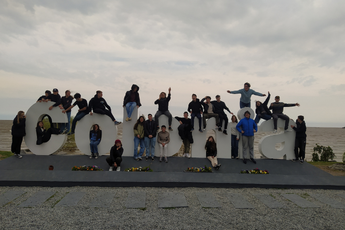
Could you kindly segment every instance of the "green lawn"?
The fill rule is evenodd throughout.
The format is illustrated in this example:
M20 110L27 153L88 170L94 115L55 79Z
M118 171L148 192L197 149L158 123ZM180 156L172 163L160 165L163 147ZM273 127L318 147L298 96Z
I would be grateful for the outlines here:
M342 163L340 162L328 162L322 161L318 161L316 162L307 162L310 164L316 166L328 166L332 165L336 163Z
M14 155L13 153L6 151L0 151L0 160L2 160Z

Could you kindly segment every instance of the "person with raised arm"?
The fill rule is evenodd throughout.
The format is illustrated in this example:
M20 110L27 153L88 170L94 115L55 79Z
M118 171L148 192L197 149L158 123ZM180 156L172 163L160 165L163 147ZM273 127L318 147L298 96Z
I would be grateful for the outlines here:
M260 120L260 119L269 120L272 118L272 114L267 105L270 99L271 94L268 91L268 95L264 103L261 103L261 101L256 101L256 108L255 112L256 112L255 122L258 124Z
M188 108L188 112L192 113L191 114L191 124L192 126L191 131L194 131L194 121L195 117L197 117L199 122L199 131L202 132L203 132L201 126L201 117L202 111L203 109L201 104L199 100L196 95L197 94L192 94L192 101L189 103Z
M50 90L46 90L45 93L45 95L42 95L42 96L38 98L37 102L46 102L48 98L51 94L51 91Z
M146 152L146 159L147 161L150 156L152 160L154 160L155 152L156 137L157 131L157 127L156 123L153 119L152 114L148 114L148 120L146 120L144 125L144 129L145 139L144 137Z
M135 107L139 108L141 106L140 99L138 91L139 91L139 86L135 84L133 84L131 88L131 90L127 91L124 97L123 107L125 107L127 112L127 116L126 121L131 121L131 116L133 111Z
M274 131L272 132L276 133L277 131L277 124L278 118L285 120L285 123L284 130L288 130L289 118L287 115L283 114L284 107L288 107L299 106L301 105L299 103L289 104L281 102L280 101L280 96L276 96L275 98L275 102L271 103L269 109L272 110L272 115L274 122Z
M223 133L227 135L228 119L227 115L225 114L224 110L228 111L229 113L233 115L233 114L226 105L221 99L220 95L216 95L216 101L213 101L211 102L214 108L214 111L217 115L218 113L219 118L218 131L222 132L222 124L224 120L224 129Z
M26 123L26 117L24 112L23 111L19 111L13 121L12 130L11 128L12 141L11 148L11 152L14 153L17 158L21 159L22 157L20 154L21 150L21 146L23 139L23 138L26 134L26 129L25 131Z
M214 117L216 120L216 125L218 128L219 124L219 116L218 114L214 112L214 108L211 102L211 97L209 96L205 96L201 101L201 103L204 109L203 116L203 128L206 129L206 119L208 119ZM207 100L206 101L206 102L203 101Z
M295 146L294 150L295 154L295 158L294 161L296 161L300 160L301 163L303 163L305 158L306 136L307 138L306 132L307 128L304 120L304 116L300 115L299 115L296 121L296 126L291 125L292 128L296 131Z
M60 107L58 108L63 109L61 102L61 95L60 97L59 92L57 88L54 88L53 90L53 94L51 94L47 97L46 101L51 101L56 103L54 104L48 108L50 109L48 110L52 110L55 107Z
M158 99L154 102L154 104L158 104L158 110L155 115L155 120L158 128L157 131L159 128L159 117L164 114L165 115L168 117L169 129L169 131L173 131L173 129L171 127L172 120L172 116L168 109L170 98L171 100L171 87L169 87L168 92L168 97L166 97L166 93L165 92L161 92Z
M117 121L116 120L111 111L111 107L108 105L106 101L103 97L103 92L99 90L97 90L95 96L90 100L89 105L90 111L90 115L93 115L93 112L98 114L105 115L109 116L116 126L122 123Z
M144 142L145 133L144 128L145 120L144 116L140 116L133 128L134 134L134 156L135 160L140 161L142 160L142 156L144 152L145 148L145 140ZM140 151L138 156L138 147L140 143Z
M178 132L183 142L184 146L184 152L183 157L187 157L190 158L191 156L189 152L190 152L190 145L194 143L193 138L191 130L192 128L192 123L190 118L188 118L188 112L184 112L183 117L179 117L177 116L174 118L178 120L180 124L178 128Z
M74 97L76 100L70 107L62 111L64 113L68 112L69 111L75 106L77 105L79 109L78 108L78 112L74 118L72 124L71 132L67 135L71 135L75 133L75 129L77 121L81 120L83 117L89 113L89 110L87 102L85 99L81 98L81 95L78 93L77 92L74 96Z
M170 141L170 136L169 132L166 131L166 126L164 125L161 126L161 130L158 134L157 141L159 143L160 151L160 160L158 161L162 162L162 158L164 154L165 162L168 163L167 155L168 153L167 151L168 145Z
M106 160L109 166L109 171L121 171L120 168L122 160L122 155L124 151L121 141L118 138L115 142L115 145L111 148L110 152L110 156L106 158Z
M249 147L249 156L251 161L255 164L257 163L254 159L254 154L253 150L254 142L254 132L257 132L257 125L254 120L250 118L250 112L248 111L247 110L244 114L245 117L242 119L240 121L236 126L237 130L242 134L243 157L243 163L245 164L247 163L246 158L246 154Z
M61 99L61 101L64 111L66 111L66 109L70 108L73 100L74 99L71 95L70 89L65 91L65 97L64 95ZM64 124L61 125L60 132L61 133L65 134L69 132L70 130L70 124L71 110L70 110L66 112L68 120L68 122Z
M211 162L212 167L216 169L218 171L221 166L222 165L218 163L217 156L217 151L216 142L214 140L213 136L209 136L205 145L206 154L206 158Z
M244 88L236 91L232 91L228 90L227 92L231 94L241 94L240 103L240 108L249 107L251 107L251 97L253 94L259 96L266 96L266 95L255 91L249 88L252 86L247 82L244 84Z

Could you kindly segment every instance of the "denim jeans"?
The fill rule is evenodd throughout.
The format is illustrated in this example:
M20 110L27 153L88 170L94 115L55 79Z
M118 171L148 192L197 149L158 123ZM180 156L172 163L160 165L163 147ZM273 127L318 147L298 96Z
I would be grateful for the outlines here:
M70 123L71 111L67 111L69 112L66 112L68 120L68 122L66 123L64 123L61 125L60 132L63 132L66 127L67 131L67 134L70 130Z
M272 116L265 113L263 114L257 114L255 118L255 123L257 123L258 124L260 120L260 119L269 120L273 117Z
M151 154L151 157L154 157L155 153L155 147L156 141L156 137L148 138L150 137L146 137L144 138L145 142L146 152L146 157L149 157Z
M245 103L241 101L240 102L240 107L241 109L245 107L251 107L251 103L249 102L250 103Z
M145 149L145 143L144 138L141 139L135 136L134 139L134 158L136 159L140 157L142 157L143 153ZM138 155L138 147L140 143L140 151Z
M100 140L95 140L97 141L90 140L90 146L92 155L97 154L98 154L98 146L100 142Z
M128 102L126 105L126 109L128 118L131 118L132 113L136 106L137 106L136 102Z
M238 144L237 135L231 135L231 156L235 158L238 157Z
M193 130L194 128L194 121L195 117L197 117L199 121L199 129L201 129L201 114L199 113L192 113L191 116L191 121Z
M81 120L86 114L87 116L87 113L86 113L82 111L83 112L78 112L74 118L72 124L72 128L71 132L73 133L75 132L75 128L77 121Z

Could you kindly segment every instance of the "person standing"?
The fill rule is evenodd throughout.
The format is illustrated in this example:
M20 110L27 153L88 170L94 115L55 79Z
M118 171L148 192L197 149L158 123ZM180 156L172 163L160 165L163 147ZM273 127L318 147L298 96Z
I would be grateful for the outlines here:
M256 114L255 121L257 124L259 123L260 119L269 120L272 118L272 114L270 110L269 110L267 105L270 99L270 92L268 92L268 95L264 103L259 102L261 101L256 101L256 111L255 109Z
M231 158L239 159L238 158L238 143L240 135L240 134L236 128L238 121L236 116L234 115L232 115L230 124L231 134Z
M227 135L228 118L224 111L224 109L228 111L229 113L233 115L233 114L229 109L224 102L220 100L220 95L216 95L216 101L213 101L211 102L214 108L214 111L217 115L218 113L219 118L218 131L222 132L222 124L224 119L224 129L223 133Z
M303 163L305 158L306 136L307 138L306 132L307 128L304 120L304 116L301 115L297 118L296 122L296 126L291 125L292 128L296 131L295 146L294 150L295 154L295 161L300 160L301 163Z
M144 128L144 133L145 137L144 137L146 152L146 159L147 161L150 156L153 161L154 159L155 151L156 137L157 131L157 127L156 123L153 119L152 114L148 114L148 120L145 121Z
M207 140L205 147L206 153L206 157L211 163L212 167L216 169L217 171L221 166L221 164L218 164L217 155L217 151L216 142L214 140L213 136L209 136L209 138Z
M120 168L122 160L122 156L124 149L123 149L121 141L118 138L115 142L115 145L111 148L110 152L110 156L106 158L106 160L109 166L109 171L114 171L112 170L119 171L120 171Z
M251 106L251 97L253 94L259 96L266 96L265 94L259 93L249 88L252 86L247 82L244 84L244 88L236 91L232 91L228 90L227 92L231 94L241 94L240 103L240 108L249 107Z
M22 157L20 154L21 150L21 146L23 139L23 138L26 134L25 128L26 124L26 117L24 112L23 111L19 111L13 121L12 130L11 128L12 141L11 148L11 152L15 154L15 156L21 159Z
M170 141L170 137L169 132L166 131L166 126L164 125L161 126L161 130L158 134L158 136L157 140L159 144L160 150L160 160L158 161L162 162L162 158L164 154L165 162L168 163L167 154L167 148Z
M165 92L161 92L158 99L154 102L154 104L158 104L158 110L155 115L155 120L158 128L156 129L159 129L159 117L164 114L165 115L168 117L169 129L169 131L173 131L173 129L171 127L172 120L172 116L168 109L170 98L171 100L171 87L169 87L168 92L168 97L166 97L166 93Z
M70 108L73 100L73 98L70 94L70 90L66 90L65 93L65 97L64 95L61 99L62 106L64 110L65 112L66 110L66 109ZM71 109L66 112L68 120L69 121L65 124L62 124L60 129L60 133L66 134L67 133L70 131L70 125Z
M285 125L284 130L288 130L289 118L287 115L283 114L284 107L288 107L299 106L301 105L298 103L292 104L288 104L281 102L280 101L280 96L276 96L275 98L275 102L270 105L269 109L272 110L272 115L274 122L274 131L272 132L276 133L277 131L277 124L278 118L285 120Z
M203 132L201 126L201 117L202 111L203 109L199 100L196 95L197 94L192 94L192 100L189 104L188 108L188 112L192 113L191 114L191 124L192 126L191 131L194 131L194 118L197 117L199 122L199 131L202 132Z
M192 143L193 145L193 139L191 130L192 128L192 124L191 119L188 118L188 112L184 112L184 117L175 117L179 122L180 124L178 128L178 132L183 142L184 146L184 152L183 157L187 157L190 158L191 156L189 152L190 152L190 147Z
M127 91L124 97L123 107L126 107L127 115L126 121L131 121L131 116L133 111L135 107L139 108L141 106L140 99L138 91L139 91L139 86L138 86L135 84L133 84L131 88L131 90Z
M202 106L204 107L203 118L203 128L206 129L206 119L213 117L216 119L216 125L218 128L219 124L219 115L214 112L214 108L211 102L211 97L209 96L205 96L201 101ZM207 100L206 101L206 102L203 101Z
M249 156L251 161L255 164L257 163L254 159L254 154L253 150L254 142L254 132L257 132L257 125L254 120L250 118L250 113L251 112L247 111L244 114L244 118L240 120L236 127L238 131L238 132L242 133L242 137L243 155L243 163L246 164L246 154L249 147Z
M140 116L135 125L134 126L134 156L135 160L140 161L142 160L142 156L144 152L145 148L145 144L144 137L145 133L144 128L145 121L144 116ZM140 151L138 156L138 147L140 143Z
M99 90L97 90L95 96L90 100L89 104L90 110L90 115L93 115L93 112L96 113L109 116L116 126L122 123L117 121L116 120L112 113L111 112L111 108L103 97L103 92Z
M72 124L71 132L67 135L72 135L75 133L75 129L77 121L81 120L83 117L89 113L89 110L87 102L85 99L81 98L81 95L78 93L77 92L74 96L74 97L76 100L70 107L62 111L64 113L65 113L71 110L74 106L78 105L78 112L74 118Z
M102 137L102 131L100 129L98 124L94 124L92 130L91 130L89 135L90 139L90 144L91 154L90 159L92 159L94 157L96 160L99 156L98 149L99 142L100 144Z

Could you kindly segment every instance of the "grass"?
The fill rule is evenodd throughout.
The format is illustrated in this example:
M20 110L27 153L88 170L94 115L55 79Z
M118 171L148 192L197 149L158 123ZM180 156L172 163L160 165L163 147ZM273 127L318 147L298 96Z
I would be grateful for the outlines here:
M6 151L0 151L0 160L3 160L14 155L12 152Z
M341 163L339 162L329 162L321 161L318 161L314 162L307 162L310 164L314 166L329 166L337 163Z

